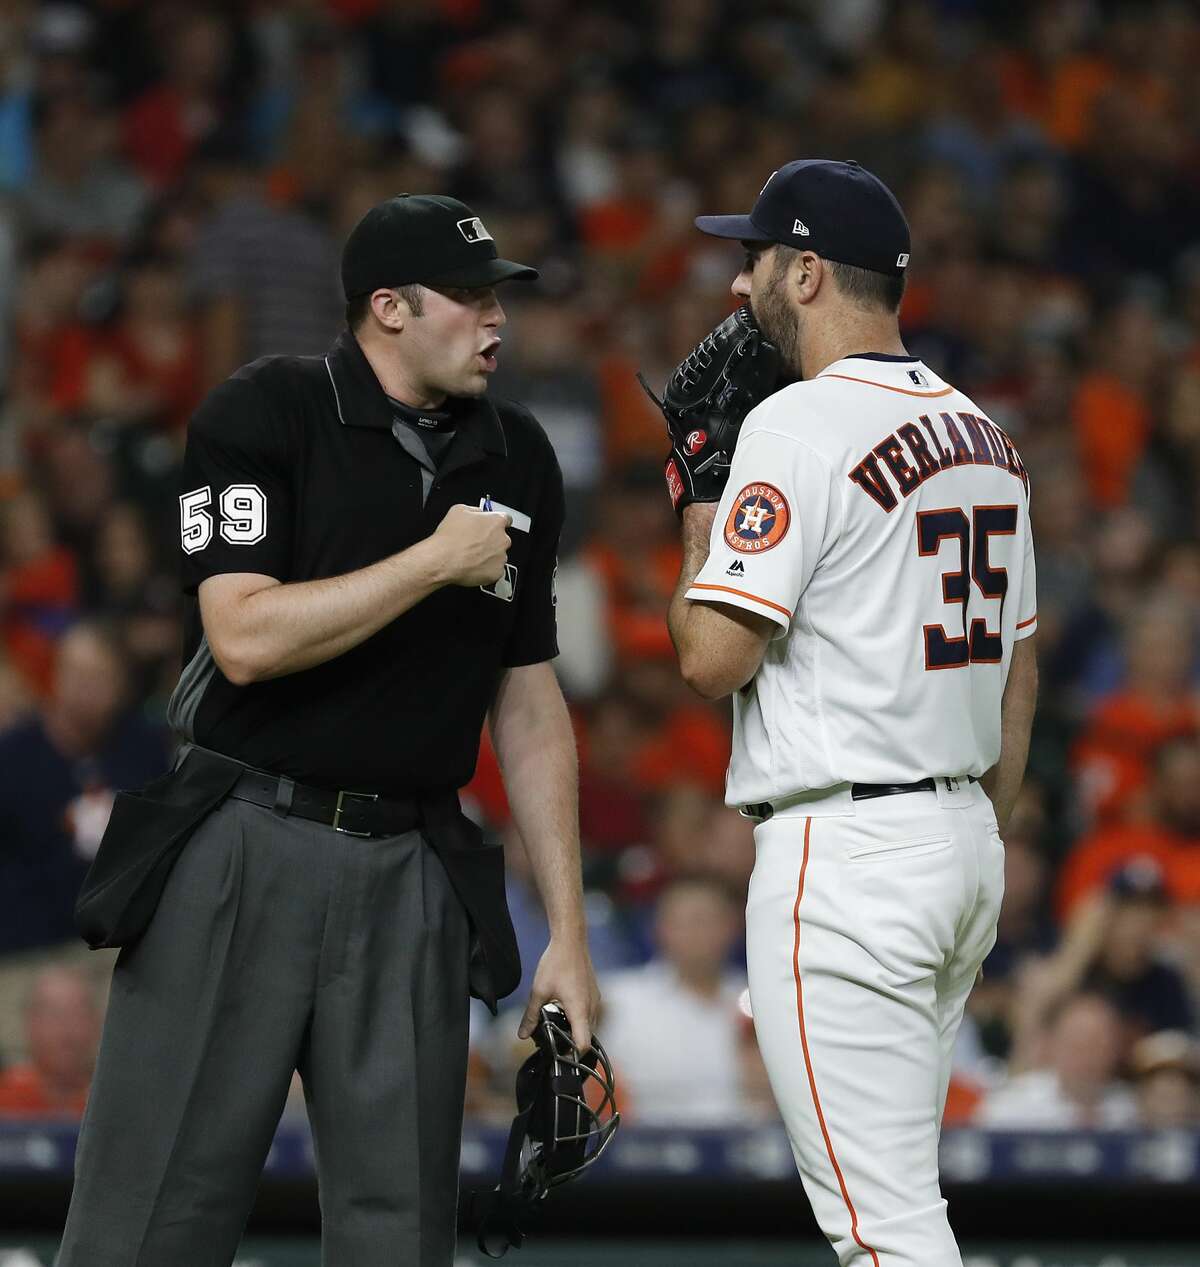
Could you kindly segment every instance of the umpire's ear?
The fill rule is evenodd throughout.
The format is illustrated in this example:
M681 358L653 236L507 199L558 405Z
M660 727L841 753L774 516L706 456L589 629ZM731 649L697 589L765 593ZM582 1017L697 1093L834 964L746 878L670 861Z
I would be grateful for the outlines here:
M408 319L413 315L411 309L402 292L395 288L378 288L370 295L370 306L372 315L386 330L397 333L403 330Z

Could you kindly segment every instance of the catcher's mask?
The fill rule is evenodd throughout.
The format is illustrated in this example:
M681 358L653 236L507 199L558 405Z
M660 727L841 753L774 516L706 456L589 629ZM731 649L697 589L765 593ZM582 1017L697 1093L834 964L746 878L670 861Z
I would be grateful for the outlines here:
M614 1101L614 1082L611 1064L599 1040L593 1034L591 1050L581 1056L573 1041L567 1016L558 1005L543 1006L533 1034L537 1050L521 1065L516 1077L517 1112L510 1131L499 1183L492 1191L474 1193L473 1204L480 1220L478 1246L488 1257L501 1258L510 1247L520 1247L526 1237L524 1226L551 1188L581 1175L600 1155L616 1131L620 1120Z

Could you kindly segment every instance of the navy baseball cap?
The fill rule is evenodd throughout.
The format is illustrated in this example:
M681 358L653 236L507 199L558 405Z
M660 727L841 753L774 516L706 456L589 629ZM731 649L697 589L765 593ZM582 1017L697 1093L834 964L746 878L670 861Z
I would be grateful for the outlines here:
M400 194L371 208L350 233L342 253L341 272L344 293L347 299L384 287L396 287L416 283L432 286L484 287L508 280L536 280L539 272L531 267L499 258L493 238L480 219L463 203L447 196Z
M812 251L824 258L896 277L903 276L910 257L910 227L896 198L880 179L853 161L798 159L778 169L769 177L749 215L700 216L695 219L696 227L709 235L746 241L778 243Z
M1108 884L1110 893L1115 897L1134 901L1138 900L1164 904L1170 900L1163 867L1154 857L1140 855L1133 858L1110 874Z

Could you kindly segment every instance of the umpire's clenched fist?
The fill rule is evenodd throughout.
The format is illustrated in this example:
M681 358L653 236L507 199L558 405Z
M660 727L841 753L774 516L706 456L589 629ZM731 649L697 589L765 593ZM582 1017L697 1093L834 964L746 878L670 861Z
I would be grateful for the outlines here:
M464 586L491 585L503 575L511 540L507 530L512 521L507 514L458 504L451 507L433 535L432 541L439 549L446 583Z

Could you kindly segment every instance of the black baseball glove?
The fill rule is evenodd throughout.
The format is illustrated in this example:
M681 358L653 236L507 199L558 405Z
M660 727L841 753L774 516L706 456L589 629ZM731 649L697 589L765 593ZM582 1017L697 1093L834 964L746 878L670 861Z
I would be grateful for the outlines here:
M750 410L774 391L778 384L780 361L777 347L764 338L747 306L742 306L716 327L670 375L661 401L638 374L639 381L665 417L671 449L665 462L665 474L674 509L681 516L688 503L718 501L723 493L742 422Z

